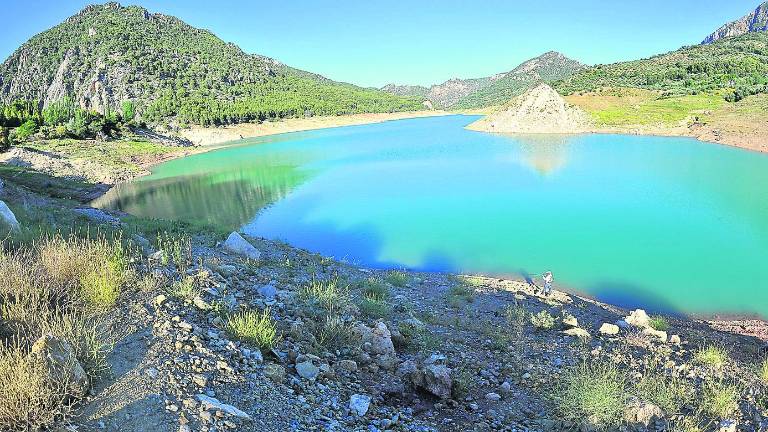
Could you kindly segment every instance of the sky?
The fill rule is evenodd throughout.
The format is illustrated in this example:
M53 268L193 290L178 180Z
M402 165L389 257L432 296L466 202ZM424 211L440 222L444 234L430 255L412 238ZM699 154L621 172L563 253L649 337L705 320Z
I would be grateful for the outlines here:
M141 5L149 10L176 16L194 26L208 29L224 40L239 45L244 51L272 57L288 65L359 85L379 87L388 83L430 85L452 78L475 78L508 71L529 58L554 50L587 64L599 64L647 57L697 43L724 23L741 17L756 7L761 0L421 0L382 1L378 0L176 0L127 0L120 3ZM94 0L0 0L5 17L0 28L0 58L4 59L30 37L59 23Z

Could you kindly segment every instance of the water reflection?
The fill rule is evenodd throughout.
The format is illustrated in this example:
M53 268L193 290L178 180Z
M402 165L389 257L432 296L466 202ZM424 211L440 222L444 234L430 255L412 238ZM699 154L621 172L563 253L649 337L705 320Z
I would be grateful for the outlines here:
M263 208L281 199L294 188L308 179L311 173L291 165L282 165L272 166L266 163L252 163L239 168L227 171L147 180L118 186L92 204L96 207L122 210L136 216L212 223L228 229L235 229L247 222Z
M508 137L514 140L518 143L520 152L520 161L543 177L550 176L567 165L569 152L569 145L574 138L568 135L531 134L533 135L512 135Z

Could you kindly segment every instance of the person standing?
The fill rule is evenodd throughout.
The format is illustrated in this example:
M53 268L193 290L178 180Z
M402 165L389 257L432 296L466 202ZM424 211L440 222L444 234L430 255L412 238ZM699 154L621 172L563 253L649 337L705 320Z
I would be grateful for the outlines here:
M551 271L546 271L542 276L542 278L544 282L544 294L545 296L549 296L551 294L552 290L553 274Z

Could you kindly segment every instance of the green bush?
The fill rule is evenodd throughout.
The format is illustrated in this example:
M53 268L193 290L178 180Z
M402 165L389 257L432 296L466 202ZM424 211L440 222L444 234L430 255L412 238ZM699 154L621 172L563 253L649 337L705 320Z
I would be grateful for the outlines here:
M758 374L761 380L767 385L768 385L768 358L766 358L761 364L759 368Z
M627 381L626 376L614 364L586 363L572 369L565 374L558 399L561 415L566 419L580 424L586 421L600 429L609 429L617 427L622 421L625 406Z
M272 317L270 309L267 308L260 312L251 310L243 311L229 317L226 326L227 332L233 337L237 339L254 345L262 349L271 349L279 342L280 338L275 321Z
M530 318L531 324L538 329L543 330L550 330L554 328L556 321L555 317L550 313L546 310L543 310L538 313L531 315Z
M703 412L717 419L726 419L733 415L738 409L738 403L740 394L740 390L737 384L721 381L708 381L704 383L700 398L700 407Z
M723 368L729 360L729 356L727 352L724 348L715 346L708 346L698 350L694 354L694 361L700 365L707 366L718 371Z
M661 408L666 415L671 415L678 414L685 405L692 401L694 388L688 382L681 378L673 377L667 377L655 373L651 373L643 376L636 384L637 395L644 400L653 403Z
M397 270L394 270L387 273L385 280L392 285L398 287L404 287L410 280L410 278L406 272Z
M338 277L327 280L314 280L309 284L302 287L299 291L299 298L311 306L318 306L328 312L339 310L349 304L349 297L348 286L343 283Z
M649 323L650 327L658 331L665 331L669 330L669 322L665 317L661 316L651 316Z
M33 120L28 120L25 122L15 130L15 137L17 141L24 141L32 135L36 133L38 129L37 123Z

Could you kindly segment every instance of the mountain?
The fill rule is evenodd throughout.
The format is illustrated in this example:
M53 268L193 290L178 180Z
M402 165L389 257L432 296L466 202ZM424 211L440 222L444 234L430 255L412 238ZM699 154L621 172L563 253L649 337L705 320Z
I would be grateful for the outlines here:
M234 44L224 42L209 31L195 28L174 17L150 12L140 7L108 3L89 6L60 24L33 37L14 52L0 67L0 103L6 104L19 99L39 101L44 107L68 97L82 108L103 113L117 110L127 101L133 103L140 118L149 123L201 124L205 125L263 120L268 118L411 110L422 109L421 99L401 97L380 91L332 81L324 77L289 67L271 58L246 53Z
M387 85L381 89L393 94L420 97L424 97L436 106L444 108L481 108L503 104L518 95L542 82L550 82L564 78L584 68L584 65L557 52L549 52L523 63L511 71L487 77L472 79L460 79L456 78L431 87L424 93L425 87Z
M645 59L606 65L599 65L585 69L565 79L552 83L555 89L565 95L608 87L631 87L662 91L667 96L694 94L728 89L726 97L736 101L747 95L768 92L768 32L754 32L739 36L721 39L710 44L685 47L672 52Z
M514 97L543 82L550 83L570 76L586 67L578 61L571 59L558 52L551 51L523 63L510 72L503 74L492 80L487 85L464 97L456 104L454 108L480 108L504 104Z
M541 83L536 86L515 97L497 111L471 124L467 128L473 130L498 133L533 134L542 134L579 133L587 130L590 122L587 114L580 109L569 104L554 90L548 84Z
M758 6L754 11L735 21L726 24L704 39L703 44L710 44L718 40L725 38L742 35L751 32L755 32L768 31L768 1Z

